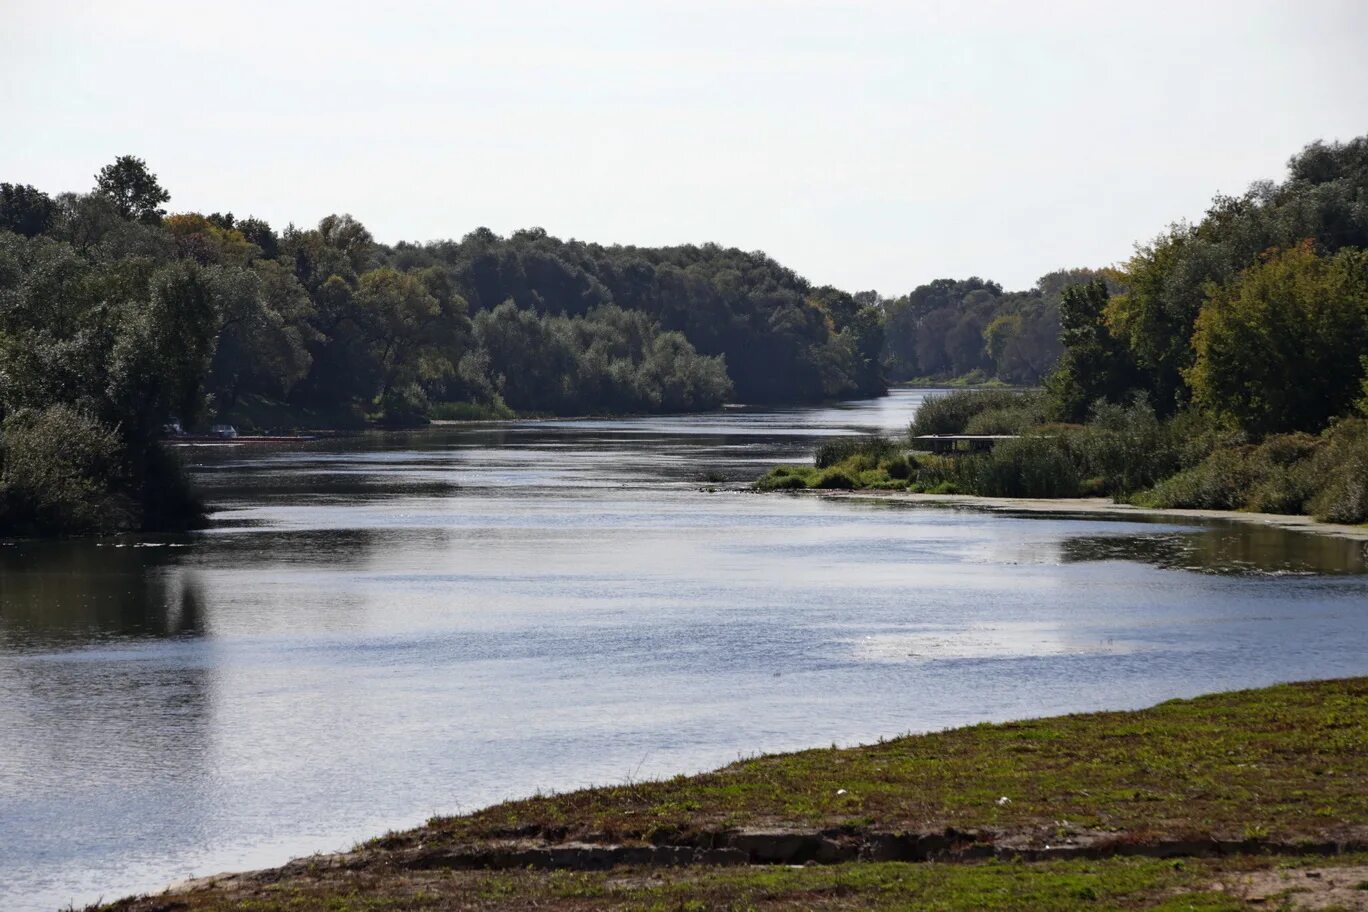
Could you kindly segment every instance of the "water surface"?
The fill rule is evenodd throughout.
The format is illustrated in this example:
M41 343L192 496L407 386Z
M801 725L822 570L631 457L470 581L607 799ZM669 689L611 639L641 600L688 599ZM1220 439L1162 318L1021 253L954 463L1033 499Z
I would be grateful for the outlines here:
M1368 586L1362 545L1257 527L1016 516L734 492L724 481L754 478L769 462L806 457L820 436L904 427L922 394L905 391L850 406L615 421L531 422L435 430L275 450L196 451L197 474L217 509L212 530L189 537L0 546L0 910L40 910L157 888L182 876L277 863L511 796L713 767L742 755L1055 712L1143 706L1166 698L1281 681L1368 673Z

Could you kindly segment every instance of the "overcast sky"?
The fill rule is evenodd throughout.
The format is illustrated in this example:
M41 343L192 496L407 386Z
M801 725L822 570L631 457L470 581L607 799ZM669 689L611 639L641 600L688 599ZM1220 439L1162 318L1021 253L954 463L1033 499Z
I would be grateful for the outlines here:
M172 194L171 210L225 211L306 225L331 212L350 212L385 242L457 237L482 224L502 233L530 225L585 240L653 245L711 241L765 251L818 283L898 294L935 277L977 274L1019 289L1055 267L1112 264L1178 217L1198 218L1215 191L1240 192L1254 179L1283 176L1286 159L1309 141L1368 134L1368 2L1357 0L1124 2L806 2L802 0L410 3L346 2L71 2L0 0L0 179L56 191L89 189L94 171L121 153L141 155Z

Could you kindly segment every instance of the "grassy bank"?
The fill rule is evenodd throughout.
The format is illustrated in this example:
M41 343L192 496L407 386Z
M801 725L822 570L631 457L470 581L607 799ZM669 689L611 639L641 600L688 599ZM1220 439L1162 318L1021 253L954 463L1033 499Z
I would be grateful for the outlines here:
M652 912L705 912L709 910L933 910L972 912L986 909L1041 912L1110 909L1141 909L1162 912L1235 912L1253 909L1357 909L1368 888L1368 856L1345 856L1331 860L1295 860L1251 857L1216 860L1165 860L1132 858L1037 864L994 862L977 865L882 863L817 867L751 867L736 869L622 869L609 872L362 871L339 875L320 873L253 888L201 892L105 908L166 912L454 912L458 910L640 910Z
M1281 876L1300 887L1296 866L1315 866L1319 887L1368 861L1360 856L1308 859L1269 855L1277 846L1368 839L1368 678L1290 685L1171 702L1142 711L1087 714L959 729L846 749L820 749L744 760L708 774L511 801L467 816L434 819L421 829L379 837L347 856L221 881L174 896L116 903L120 910L295 910L524 908L536 903L555 909L642 908L1094 908L1239 909ZM1115 857L1025 862L1004 857L973 864L850 861L813 867L627 867L605 872L432 870L441 854L497 845L718 845L740 831L824 832L836 839L871 833L944 833L949 828L989 846L1030 849L1087 840L1117 850L1167 841L1220 839L1245 843L1255 854L1220 859Z

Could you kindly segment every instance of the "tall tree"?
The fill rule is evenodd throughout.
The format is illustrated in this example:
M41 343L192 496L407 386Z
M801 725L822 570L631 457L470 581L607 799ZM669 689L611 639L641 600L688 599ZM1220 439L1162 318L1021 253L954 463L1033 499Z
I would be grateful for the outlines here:
M117 157L115 162L102 168L96 176L95 192L112 200L125 218L148 223L158 223L166 211L159 207L170 199L170 195L158 182L156 175L150 171L143 159L130 155Z
M1139 386L1139 376L1135 364L1123 343L1112 334L1106 322L1106 313L1110 296L1106 282L1100 278L1064 289L1060 302L1061 337L1065 350L1047 384L1061 417L1069 421L1082 421L1098 402L1121 403Z

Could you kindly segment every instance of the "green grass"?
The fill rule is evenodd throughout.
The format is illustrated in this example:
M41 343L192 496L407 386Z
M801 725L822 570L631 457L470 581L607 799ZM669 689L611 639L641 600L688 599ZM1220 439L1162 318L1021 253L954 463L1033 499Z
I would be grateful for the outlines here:
M608 909L678 912L682 910L915 909L967 912L984 909L1060 911L1118 909L1212 912L1283 907L1281 903L1249 902L1241 897L1240 880L1251 872L1280 868L1290 875L1311 864L1322 870L1366 861L1362 855L1331 860L1295 861L1253 857L1218 860L1162 860L1131 858L1043 863L996 862L968 865L888 863L856 863L834 866L653 869L628 868L609 872L475 871L390 872L371 870L257 884L247 889L211 891L175 896L176 906L157 906L159 900L129 901L109 908L129 912L149 912L159 909L193 912L436 912L507 909L599 910Z
M606 872L413 870L393 863L395 849L432 848L517 836L598 841L675 840L728 827L860 827L885 831L981 828L1052 841L1088 829L1110 832L1121 842L1202 837L1279 840L1363 838L1368 820L1368 678L1288 685L1172 701L1142 711L1083 714L1004 724L987 724L845 749L818 749L746 760L707 774L508 802L467 816L435 819L417 830L387 835L359 848L364 863L347 870L311 865L172 897L132 899L101 908L126 912L397 912L540 908L562 910L818 909L1061 910L1107 909L1226 910L1285 907L1283 893L1321 884L1298 870L1353 865L1342 876L1361 879L1368 856L1310 857L1245 856L1177 861L1132 857L1043 862L995 861L971 864L850 862L825 866L621 868ZM1245 899L1245 878L1258 871L1276 872L1272 897Z
M506 803L467 816L434 819L428 826L394 841L459 842L535 830L561 835L631 840L667 833L689 834L722 827L776 825L807 827L851 826L932 831L951 826L1052 832L1061 827L1125 832L1137 838L1158 834L1244 838L1255 824L1269 837L1295 839L1368 824L1368 678L1292 685L1173 701L1143 711L1090 714L966 728L846 749L817 749L745 760L711 773L656 782L599 788Z

